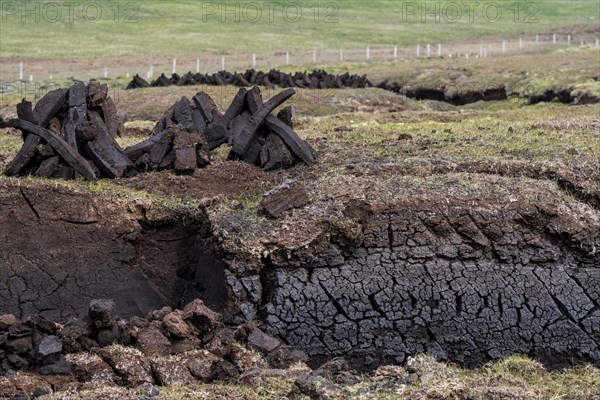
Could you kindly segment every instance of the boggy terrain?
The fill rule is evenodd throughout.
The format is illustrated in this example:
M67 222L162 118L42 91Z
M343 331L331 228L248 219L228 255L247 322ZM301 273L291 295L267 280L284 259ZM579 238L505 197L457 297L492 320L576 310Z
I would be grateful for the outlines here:
M521 105L506 101L507 110L495 111L499 105L439 112L435 103L405 103L411 110L399 112L341 114L296 120L297 131L312 143L320 156L314 166L297 165L287 170L268 172L244 163L226 160L226 152L215 152L211 165L189 177L166 171L96 183L68 182L30 178L1 178L0 187L1 274L2 313L22 319L38 315L67 326L74 319L86 319L91 299L113 299L121 318L139 317L166 306L179 309L197 297L219 314L225 326L236 327L255 320L264 332L307 353L312 368L335 356L346 356L351 369L371 371L382 365L412 362L414 354L422 353L470 367L515 354L526 354L554 369L581 363L600 365L600 213L598 106ZM7 131L1 135L4 165L19 147L20 138ZM283 184L281 199L264 201L264 193ZM373 88L367 98L354 93L352 102L372 102Z

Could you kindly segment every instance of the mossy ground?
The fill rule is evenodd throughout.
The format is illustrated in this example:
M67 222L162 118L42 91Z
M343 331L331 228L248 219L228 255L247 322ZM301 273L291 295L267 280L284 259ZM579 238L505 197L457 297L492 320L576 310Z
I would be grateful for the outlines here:
M337 384L334 391L320 398L341 399L367 399L371 400L432 399L444 400L457 399L548 399L591 400L600 398L600 369L588 365L561 371L548 372L537 362L522 356L513 356L474 370L465 370L451 364L439 363L427 356L417 356L408 360L406 368L384 367L369 375L362 376L359 383ZM281 376L276 377L270 376L253 379L251 383L222 383L189 386L177 385L159 388L159 394L153 398L162 400L201 399L235 399L254 400L311 399L308 395L301 393L294 383L299 373L291 370ZM103 399L136 400L149 393L148 389L130 389L110 387L103 387L77 391L64 391L41 398L47 400Z

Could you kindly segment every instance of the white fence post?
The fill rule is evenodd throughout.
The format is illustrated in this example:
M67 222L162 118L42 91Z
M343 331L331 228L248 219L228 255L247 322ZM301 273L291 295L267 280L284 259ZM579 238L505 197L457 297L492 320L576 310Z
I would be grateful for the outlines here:
M580 38L579 41L569 33L566 38L567 45L571 46L590 47L600 47L600 39L598 38L588 40ZM485 58L494 56L490 43L489 45L480 45L479 52L479 57ZM534 40L538 44L544 43L551 38L547 35L535 34L535 38L532 37L528 40ZM24 62L19 62L19 80L23 80L30 75L25 76L24 69ZM508 53L508 41L503 40L497 52ZM373 61L370 46L365 47L365 58L367 62ZM399 46L395 44L392 48L394 61L399 58ZM436 52L438 57L442 56L444 48L443 43L438 43ZM146 71L149 78L154 78L154 65L150 63L148 71ZM195 58L196 73L200 73L201 69L201 58ZM345 62L345 49L339 48L339 58L340 62ZM432 56L432 44L426 44L426 55L428 58ZM177 58L173 56L172 63L172 69L173 73L177 73ZM290 66L290 51L285 51L285 64ZM518 37L518 49L524 49L524 42L523 37ZM252 55L252 68L256 68L257 64L257 56L254 52ZM317 64L317 50L312 50L312 60L313 64ZM108 80L109 76L108 67L103 67L103 78ZM416 44L416 58L421 57L421 51L420 44ZM225 55L221 56L221 69L225 71ZM559 38L557 34L552 34L552 43L557 44ZM465 58L470 57L465 53ZM453 54L454 58L458 54Z
M23 80L24 66L23 62L20 62L19 67L19 80Z

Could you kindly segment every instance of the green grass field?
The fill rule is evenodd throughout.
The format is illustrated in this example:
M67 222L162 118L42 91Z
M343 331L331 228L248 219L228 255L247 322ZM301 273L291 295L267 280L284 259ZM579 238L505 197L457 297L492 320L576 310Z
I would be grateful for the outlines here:
M260 51L294 49L356 48L371 45L398 45L480 37L487 35L510 35L582 23L596 23L600 10L600 3L596 0L527 2L523 1L481 1L471 9L463 2L422 0L418 2L393 0L289 1L276 2L237 0L202 1L194 0L171 1L141 0L122 2L104 0L67 7L68 3L39 0L29 2L1 0L0 57L76 58L114 56L186 53L204 51ZM437 3L439 21L432 15L426 15L426 23L422 22L421 10L436 10Z

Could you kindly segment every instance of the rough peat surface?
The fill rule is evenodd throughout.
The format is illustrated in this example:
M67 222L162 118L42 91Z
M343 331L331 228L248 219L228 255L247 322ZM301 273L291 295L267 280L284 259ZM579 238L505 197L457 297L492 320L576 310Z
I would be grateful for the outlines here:
M446 207L414 205L403 209L374 213L362 210L362 237L350 239L343 234L331 232L293 256L282 254L267 261L269 272L262 272L269 282L264 314L268 332L283 337L288 344L304 349L313 357L349 355L364 367L385 362L403 362L408 355L423 353L469 365L477 365L489 360L514 354L528 354L556 367L576 361L600 362L600 223L577 216L568 218L555 210L531 206ZM293 259L302 267L287 267Z
M267 333L283 339L286 344L306 351L314 361L345 354L359 367L369 369L385 363L397 363L418 352L470 366L512 354L528 354L556 368L578 361L600 365L600 221L597 210L578 202L570 209L523 202L504 204L458 202L443 206L429 202L401 202L383 207L358 200L345 200L338 207L348 225L323 221L312 223L313 238L300 244L281 236L279 243L253 236L264 245L242 249L243 238L222 236L221 226L209 209L195 215L176 212L152 201L86 193L71 189L7 181L0 184L0 241L0 287L1 313L24 318L37 315L59 322L86 317L89 301L96 298L114 299L122 317L141 316L166 305L179 308L196 297L223 314L224 322L237 325L258 319Z
M166 305L179 305L186 293L194 290L193 285L186 285L187 268L197 263L204 253L201 249L202 235L198 223L188 217L185 224L176 213L158 205L149 202L118 199L65 189L3 182L0 186L0 290L1 314L13 314L19 318L37 315L59 322L84 317L90 300L97 298L109 298L115 301L123 317L142 315Z

